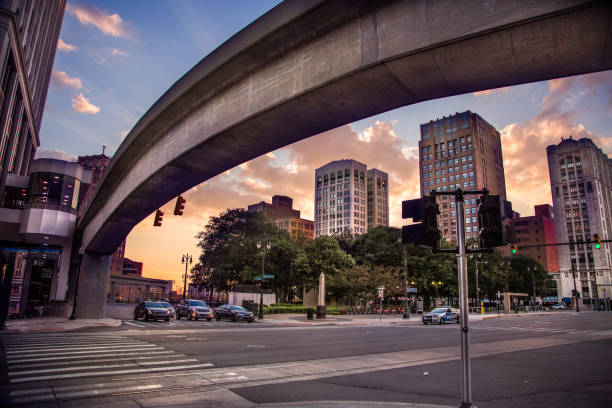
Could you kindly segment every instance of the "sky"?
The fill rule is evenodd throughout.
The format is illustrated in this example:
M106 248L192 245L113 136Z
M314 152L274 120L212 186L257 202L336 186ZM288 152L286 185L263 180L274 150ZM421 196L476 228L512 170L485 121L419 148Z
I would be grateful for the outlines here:
M466 110L475 111L501 132L508 199L522 216L533 215L533 205L545 203L552 204L545 148L568 137L589 137L608 154L612 156L612 71L483 91L429 101L397 109L331 130L274 151L243 164L184 193L187 200L183 217L171 217L173 201L163 207L166 214L161 228L154 227L152 214L135 227L127 238L126 257L144 263L143 276L175 280L178 287L184 268L180 261L183 254L199 255L195 235L203 229L209 218L228 208L244 207L263 200L269 202L274 194L289 195L304 218L313 219L314 202L313 179L315 169L333 160L351 158L389 173L391 226L401 226L401 201L419 196L418 154L419 124ZM191 0L119 1L69 1L65 12L40 134L42 142L36 157L53 157L71 160L80 155L100 154L104 145L106 154L112 156L135 123L162 94L195 64L237 32L280 2L269 0L228 0L221 2ZM319 149L321 139L326 141L326 150Z

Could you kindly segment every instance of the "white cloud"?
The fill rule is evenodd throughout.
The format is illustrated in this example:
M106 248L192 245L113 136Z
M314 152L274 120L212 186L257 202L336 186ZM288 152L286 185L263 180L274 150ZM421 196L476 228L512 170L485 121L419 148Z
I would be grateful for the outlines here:
M81 80L77 77L69 77L67 73L63 71L53 71L51 79L52 83L60 89L65 88L69 88L77 90L82 88Z
M36 156L35 154L36 159L47 158L56 159L73 162L77 161L77 156L67 154L65 151L57 150L47 150L41 149L36 151Z
M73 111L79 113L92 114L96 114L100 111L99 107L89 102L86 97L85 98L81 92L81 94L72 96L72 105Z
M73 5L69 4L66 8L67 12L76 16L80 23L84 25L88 25L90 24L98 28L105 35L110 35L117 38L120 37L133 38L131 31L129 29L121 17L117 14L110 14L97 8L96 6L82 5Z
M60 38L58 40L57 48L59 51L66 52L70 52L74 51L78 49L78 47L74 45L66 43Z
M126 50L122 50L116 49L114 48L112 51L112 55L115 56L121 56L126 57L130 56L129 52L125 51Z

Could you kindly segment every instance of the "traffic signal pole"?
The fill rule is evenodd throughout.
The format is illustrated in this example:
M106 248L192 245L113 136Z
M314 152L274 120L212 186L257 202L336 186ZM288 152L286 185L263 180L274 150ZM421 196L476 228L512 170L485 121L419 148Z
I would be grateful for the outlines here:
M462 383L462 399L461 408L473 407L471 387L471 365L470 356L468 294L467 254L465 243L465 225L464 196L462 190L457 190L455 194L457 221L457 226L458 246L457 250L458 270L460 317L461 333L461 361Z

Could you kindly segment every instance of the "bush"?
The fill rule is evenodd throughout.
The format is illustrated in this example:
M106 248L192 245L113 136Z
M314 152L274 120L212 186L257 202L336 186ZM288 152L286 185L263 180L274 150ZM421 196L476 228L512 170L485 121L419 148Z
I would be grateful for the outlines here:
M268 306L264 306L264 314L306 314L308 307L302 305L296 304L275 304ZM346 307L336 306L326 306L326 314L335 315L346 314ZM316 307L312 307L313 308L316 314Z

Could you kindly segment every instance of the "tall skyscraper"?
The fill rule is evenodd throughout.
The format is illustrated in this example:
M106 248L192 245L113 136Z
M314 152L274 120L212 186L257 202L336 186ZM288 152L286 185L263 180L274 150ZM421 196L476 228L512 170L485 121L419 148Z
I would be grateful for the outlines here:
M65 0L49 1L8 0L0 2L0 77L0 200L3 196L8 175L25 176L29 175L29 167L40 144L39 133L57 44L65 6Z
M499 195L506 200L506 190L500 134L496 129L476 113L468 111L431 121L420 126L421 136L419 143L419 161L421 194L426 196L431 190L442 191L453 191L459 188L473 190L487 188L491 194ZM449 240L457 240L455 201L449 196L441 196L437 198L440 208L439 225L443 237ZM466 235L468 237L478 237L477 208L477 197L472 196L465 199L465 209Z
M388 175L380 170L373 169L369 172L365 164L349 159L333 161L315 170L315 238L321 235L332 235L347 230L360 234L367 232L369 224L367 216L369 210L367 198L372 196L372 226L388 225ZM373 179L371 191L366 181L366 177ZM381 180L379 189L376 179ZM381 201L374 201L375 196ZM375 204L381 205L378 209Z
M576 244L558 247L560 268L560 272L556 278L559 297L570 298L575 285L585 303L595 298L595 291L599 289L598 298L603 295L601 288L606 288L606 297L610 296L611 287L598 285L610 285L612 268L612 249L610 243L602 243L601 249L595 249L593 245L582 242L592 240L595 233L599 234L602 240L612 238L612 161L591 139L585 138L577 140L570 137L555 145L547 146L547 153L552 197L556 215L555 222L558 242L568 242Z
M388 186L388 174L377 169L371 169L367 171L367 204L368 230L380 226L385 227L389 227L389 216L388 211L389 207Z

